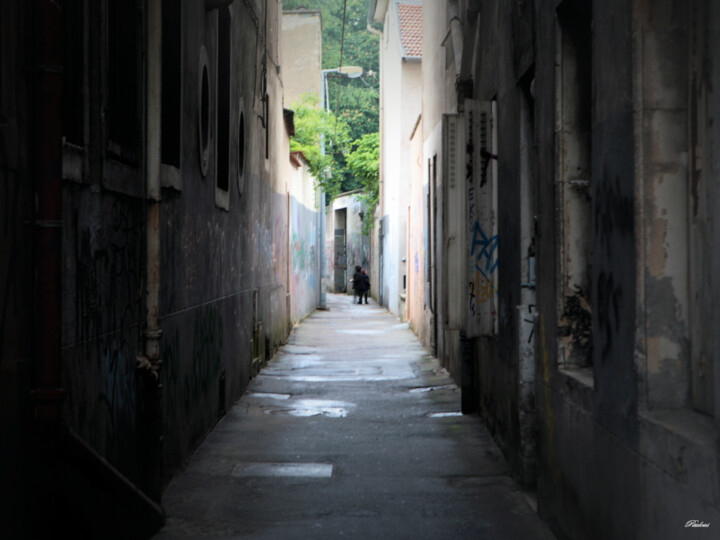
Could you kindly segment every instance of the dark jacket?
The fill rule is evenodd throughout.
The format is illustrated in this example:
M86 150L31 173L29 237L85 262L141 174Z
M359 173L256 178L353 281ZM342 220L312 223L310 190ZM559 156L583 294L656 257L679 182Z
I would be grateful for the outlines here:
M362 290L367 292L370 288L370 282L369 275L363 273L362 278Z
M358 291L362 291L363 289L363 276L362 272L355 272L353 275L353 284L352 286L353 290Z

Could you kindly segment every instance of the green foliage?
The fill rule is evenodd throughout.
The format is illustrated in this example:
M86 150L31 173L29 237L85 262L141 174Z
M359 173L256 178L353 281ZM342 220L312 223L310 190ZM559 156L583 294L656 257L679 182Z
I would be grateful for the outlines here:
M379 128L379 45L378 36L367 31L366 24L368 5L367 0L347 0L347 7L345 15L345 32L341 60L340 56L343 24L343 0L283 0L283 10L289 10L303 8L320 10L322 14L323 34L323 69L332 69L351 65L363 67L364 73L362 78L353 79L334 73L328 73L329 106L331 110L348 122L351 140L359 140L364 134L377 132Z
M367 218L363 223L363 233L367 235L372 226L375 209L379 199L379 132L363 135L358 142L357 140L355 147L347 156L347 165L354 177L360 181L364 192L361 198L365 204Z
M323 110L319 108L319 98L312 94L304 94L299 101L291 106L294 111L295 135L290 142L290 151L302 151L308 161L310 170L323 190L330 197L341 192L342 188L341 183L346 167L344 160L339 159L349 148L349 139L348 128L345 122L336 118L334 114ZM325 151L323 155L323 144Z
M322 119L295 108L296 137L292 149L301 149L319 173L329 169L333 172L331 179L321 174L321 184L330 197L338 193L358 189L367 190L370 185L359 169L355 169L349 165L350 155L346 157L347 141L353 141L354 153L363 146L363 136L378 133L379 125L379 37L369 32L366 27L368 0L347 0L344 37L341 60L341 43L343 39L343 0L283 0L283 10L304 9L320 10L322 15L323 33L322 69L334 69L342 66L361 66L364 71L361 78L351 79L339 73L327 73L329 109L335 113L330 120L324 113L316 112ZM325 160L320 159L319 133L325 133L325 141L332 140L332 145L326 148ZM307 130L316 132L315 137L300 133L305 118ZM336 117L339 133L335 133L335 127L328 131L328 122L335 122ZM318 147L314 150L310 148L313 144Z

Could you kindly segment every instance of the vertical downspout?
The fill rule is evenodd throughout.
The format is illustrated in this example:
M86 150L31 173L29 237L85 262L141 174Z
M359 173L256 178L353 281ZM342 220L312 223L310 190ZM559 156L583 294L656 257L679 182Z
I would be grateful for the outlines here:
M144 335L144 356L138 359L138 369L144 374L145 416L147 454L149 458L146 462L146 490L152 499L159 501L163 483L163 474L161 465L162 415L162 386L160 382L160 339L162 334L159 321L160 255L160 162L161 154L160 127L161 123L162 19L162 0L147 0L146 38L145 133L146 219L146 319Z
M29 17L32 22L35 47L33 76L34 90L31 103L32 125L32 147L28 149L28 156L34 156L35 217L33 226L34 270L34 319L35 333L33 359L33 388L31 392L34 416L39 425L50 428L58 427L61 422L64 391L62 387L61 358L61 281L62 249L62 150L63 26L61 8L55 3L44 0L36 0Z

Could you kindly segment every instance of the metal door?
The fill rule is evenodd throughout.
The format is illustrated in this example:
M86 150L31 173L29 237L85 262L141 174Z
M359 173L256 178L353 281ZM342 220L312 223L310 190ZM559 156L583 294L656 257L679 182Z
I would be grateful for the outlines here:
M334 238L334 290L336 293L343 292L347 292L346 283L347 256L346 249L346 231L343 227L342 229L335 229Z

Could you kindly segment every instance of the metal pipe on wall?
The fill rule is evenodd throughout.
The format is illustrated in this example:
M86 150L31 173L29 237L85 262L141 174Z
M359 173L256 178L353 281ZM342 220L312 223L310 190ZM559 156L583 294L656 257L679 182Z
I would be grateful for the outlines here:
M144 334L145 340L145 356L140 359L140 367L151 370L157 378L159 367L159 342L161 335L159 320L160 256L159 226L161 193L160 188L160 169L161 147L160 134L161 117L162 27L162 0L148 0L147 13L147 42L145 132L146 223L146 326Z
M139 372L147 375L144 379L145 419L145 439L147 459L145 464L146 490L149 496L155 500L160 500L163 485L162 456L162 386L160 382L160 340L162 335L159 318L160 264L160 212L161 192L160 185L161 151L162 27L162 0L147 0L146 38L147 48L146 64L145 113L145 147L144 158L146 185L146 316L144 335L144 355L137 359Z

